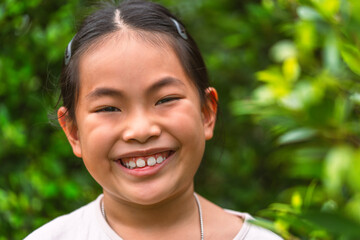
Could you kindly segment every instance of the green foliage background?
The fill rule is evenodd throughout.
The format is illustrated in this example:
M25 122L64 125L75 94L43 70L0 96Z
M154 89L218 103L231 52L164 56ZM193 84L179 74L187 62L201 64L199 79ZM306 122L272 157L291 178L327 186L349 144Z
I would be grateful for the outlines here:
M287 239L360 239L360 140L359 136L360 84L360 2L356 0L212 0L158 0L180 15L202 50L214 85L218 89L221 109L215 139L209 142L202 166L196 178L196 189L204 196L224 207L248 212L261 218L258 223L275 231ZM54 112L58 94L56 85L63 59L64 49L74 34L81 15L87 12L83 6L90 6L91 2L83 0L61 1L21 0L2 0L0 4L0 231L0 239L21 239L33 230L53 218L71 211L94 199L102 191L87 172L80 159L75 158L61 130L49 122L48 114Z

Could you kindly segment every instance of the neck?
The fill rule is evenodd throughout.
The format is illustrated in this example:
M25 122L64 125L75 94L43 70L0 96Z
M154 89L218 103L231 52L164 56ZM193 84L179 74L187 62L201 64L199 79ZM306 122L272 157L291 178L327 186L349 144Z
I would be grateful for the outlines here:
M131 236L133 240L135 236L134 234L143 234L147 236L156 236L160 234L164 235L167 230L171 235L175 232L188 231L193 231L195 235L198 235L200 227L198 209L193 193L193 186L191 186L183 191L175 194L160 202L152 205L143 205L130 202L115 198L105 191L104 192L104 203L107 220L110 226L122 237Z

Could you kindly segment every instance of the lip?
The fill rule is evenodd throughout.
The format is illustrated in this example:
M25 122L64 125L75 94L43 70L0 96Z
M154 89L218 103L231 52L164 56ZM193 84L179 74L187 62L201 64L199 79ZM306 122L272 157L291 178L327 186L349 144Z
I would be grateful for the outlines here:
M177 149L167 148L153 148L151 149L146 149L134 151L124 153L119 155L116 159L117 160L124 158L136 157L140 157L145 156L154 155L158 153L169 151L171 151L175 152L176 150Z
M166 166L173 158L176 153L176 150L167 148L158 148L156 149L152 149L136 151L130 152L123 154L113 162L121 169L121 170L127 174L137 177L146 177L157 174L160 170ZM120 159L122 158L137 157L153 155L163 152L167 152L165 151L170 151L170 155L160 164L157 164L153 166L147 166L140 168L129 169L122 165Z

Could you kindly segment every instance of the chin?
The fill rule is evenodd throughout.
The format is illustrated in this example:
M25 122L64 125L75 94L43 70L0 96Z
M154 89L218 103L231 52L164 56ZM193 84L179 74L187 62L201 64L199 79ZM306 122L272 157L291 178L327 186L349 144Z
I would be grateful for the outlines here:
M172 190L173 189L162 189L159 187L153 188L155 187L149 187L145 188L142 188L142 189L138 191L134 191L130 194L127 196L129 196L128 200L136 204L142 205L145 206L149 206L158 204L170 198L175 194Z
M134 194L131 196L129 196L129 201L135 204L146 206L156 205L157 204L161 202L167 198L166 194L158 194L152 193L154 194L147 194L149 195L141 194Z

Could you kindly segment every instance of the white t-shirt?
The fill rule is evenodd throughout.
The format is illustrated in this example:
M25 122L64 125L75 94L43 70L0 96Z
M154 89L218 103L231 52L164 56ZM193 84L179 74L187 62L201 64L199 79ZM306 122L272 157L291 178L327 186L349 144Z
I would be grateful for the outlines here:
M103 195L100 195L97 199L90 203L66 215L61 216L53 220L39 228L26 237L25 240L105 240L123 240L108 224L101 212L100 203ZM230 213L240 217L245 220L243 226L233 240L281 240L281 238L270 231L260 227L251 224L246 220L253 219L249 214L228 210L224 210Z

